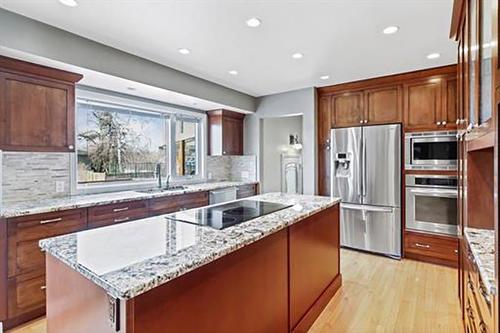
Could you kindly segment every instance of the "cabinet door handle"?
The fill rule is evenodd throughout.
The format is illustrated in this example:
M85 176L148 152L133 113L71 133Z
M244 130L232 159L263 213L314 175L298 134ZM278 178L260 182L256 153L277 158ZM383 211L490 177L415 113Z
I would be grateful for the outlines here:
M117 208L113 209L113 212L117 212L126 211L130 208L129 207L126 207L122 208Z
M456 122L457 125L459 125L461 121L460 119L457 119Z
M43 291L45 291L47 287L45 286L47 285L43 285L39 288Z
M43 220L40 221L40 224L44 224L53 223L57 222L62 221L62 218L60 217L58 218Z
M368 119L367 121L365 118L364 123L368 123Z
M73 150L74 148L74 146L73 145L69 145L68 148L68 149Z
M415 243L415 246L422 248L426 248L426 249L430 248L430 245L426 244Z
M362 124L363 124L363 120L360 120L359 123Z
M442 124L444 126L446 126L447 122L446 121L442 121L441 125Z
M439 126L441 125L441 122L437 121L439 122L436 122L436 125Z
M114 219L115 224L116 223L128 221L130 218L128 217L123 217L125 218Z

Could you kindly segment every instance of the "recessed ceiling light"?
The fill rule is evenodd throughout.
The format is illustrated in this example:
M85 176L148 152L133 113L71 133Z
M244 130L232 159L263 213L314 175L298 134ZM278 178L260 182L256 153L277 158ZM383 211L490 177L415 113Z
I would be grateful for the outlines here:
M253 17L246 21L247 26L254 28L260 26L261 24L261 20L259 18Z
M292 53L292 58L295 59L299 59L303 58L304 55L301 53L294 53L293 55Z
M384 35L385 34L393 34L397 32L398 32L399 28L398 26L389 26L387 27L383 30Z
M189 49L185 48L180 48L179 47L178 52L181 54L185 55L190 54L191 51Z
M426 58L431 59L436 59L440 57L440 54L438 53L432 53L426 56L428 57Z
M60 2L61 3L67 6L71 7L75 7L79 4L75 1L77 0L59 0Z
M238 71L234 70L230 70L228 73L232 75L238 75Z
M322 80L327 80L331 77L328 75L324 75L319 78Z

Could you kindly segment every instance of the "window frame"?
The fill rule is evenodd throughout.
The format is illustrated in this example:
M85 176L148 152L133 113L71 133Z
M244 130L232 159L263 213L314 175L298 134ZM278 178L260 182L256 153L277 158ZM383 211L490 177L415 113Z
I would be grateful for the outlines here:
M207 116L203 113L184 109L180 106L173 106L155 101L132 96L123 96L117 93L95 89L86 89L83 87L77 87L76 91L75 106L75 134L74 143L77 148L78 127L77 122L78 102L80 101L98 104L110 107L114 106L118 109L129 109L138 112L162 114L165 118L165 142L167 142L167 152L165 161L168 165L165 171L170 178L175 181L202 180L205 178L206 148L206 143L203 135L207 129ZM197 156L197 175L179 176L175 176L175 124L178 116L191 119L196 119L198 123L196 134ZM71 195L91 194L120 191L148 189L157 187L157 180L143 181L125 181L117 183L110 182L92 183L82 184L78 183L78 154L76 148L74 152L70 153L70 157ZM162 184L165 185L165 179Z

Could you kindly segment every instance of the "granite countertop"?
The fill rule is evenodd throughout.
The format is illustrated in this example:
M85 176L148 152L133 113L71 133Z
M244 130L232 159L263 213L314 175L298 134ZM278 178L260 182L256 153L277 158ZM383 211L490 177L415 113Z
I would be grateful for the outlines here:
M288 208L221 230L170 220L164 215L47 239L40 241L40 247L101 287L110 295L117 298L128 299L135 297L171 280L278 231L311 215L334 205L341 199L327 197L273 193L268 193L251 198L257 200L293 205Z
M186 189L168 191L147 193L136 191L125 191L104 193L98 194L82 195L53 199L42 200L34 202L33 201L10 205L6 205L0 208L0 217L8 218L27 215L43 213L94 206L123 202L135 200L155 198L194 192L208 191L228 187L259 183L255 181L210 181L201 183L184 185Z
M477 266L483 283L490 294L494 295L496 294L495 285L495 237L494 230L470 228L465 228L465 236L475 260Z

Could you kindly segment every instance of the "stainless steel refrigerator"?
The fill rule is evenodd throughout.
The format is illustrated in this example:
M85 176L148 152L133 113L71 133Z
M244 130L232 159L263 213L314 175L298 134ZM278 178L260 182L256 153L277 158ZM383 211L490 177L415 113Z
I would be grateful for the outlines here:
M382 125L345 128L331 130L331 195L342 198L341 209L341 246L383 254L397 258L401 257L401 131L400 125Z

